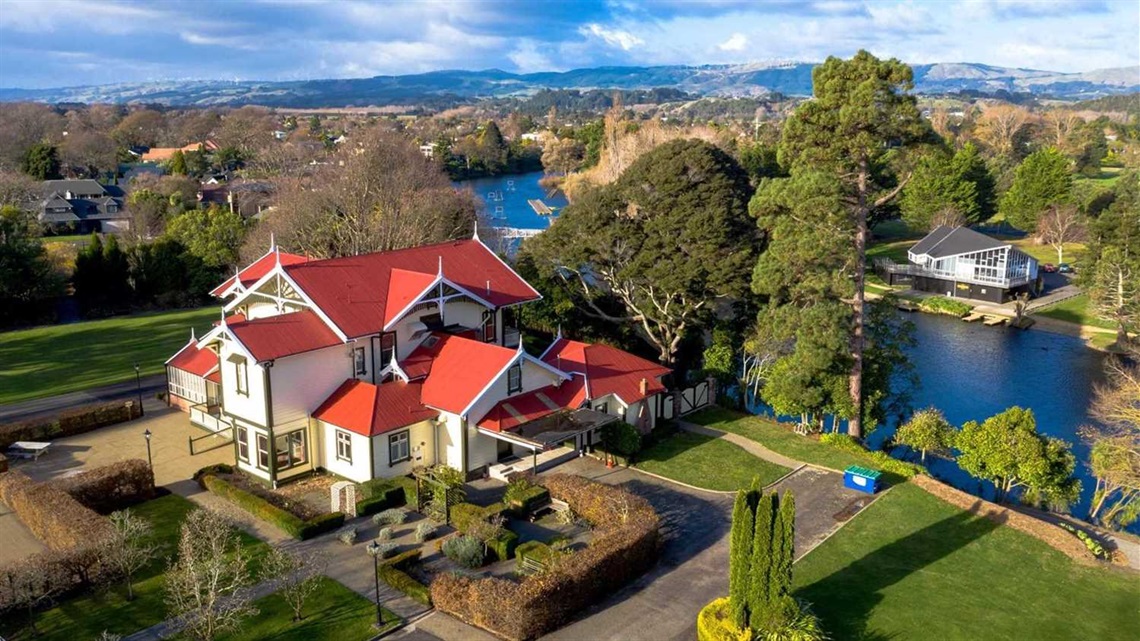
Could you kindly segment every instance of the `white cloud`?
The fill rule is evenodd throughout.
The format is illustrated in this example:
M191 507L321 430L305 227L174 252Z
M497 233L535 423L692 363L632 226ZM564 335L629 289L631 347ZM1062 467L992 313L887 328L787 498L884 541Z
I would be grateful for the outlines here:
M925 8L910 2L905 3L893 4L872 3L867 5L867 11L870 15L873 23L876 27L901 30L915 28L929 27L933 21Z
M215 36L189 31L183 31L179 33L180 39L189 44L196 45L222 47L232 48L249 51L257 50L258 48L254 43L256 39L235 36L231 37Z
M644 40L627 31L616 29L608 29L596 23L591 23L579 28L579 32L583 35L591 35L601 39L607 44L614 47L618 47L627 52L637 46L645 44Z
M748 39L743 33L735 32L727 40L719 44L718 48L723 51L730 51L735 52L745 50L748 44Z
M522 39L516 48L507 54L508 59L513 62L517 70L522 73L557 70L561 67L553 63L548 56L539 51L537 43L530 39Z

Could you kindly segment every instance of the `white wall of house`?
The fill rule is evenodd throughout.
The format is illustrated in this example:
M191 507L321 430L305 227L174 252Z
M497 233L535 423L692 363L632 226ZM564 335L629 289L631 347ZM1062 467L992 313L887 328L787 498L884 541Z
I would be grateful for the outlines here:
M396 324L391 331L396 332L397 348L398 359L405 359L422 341L422 337L412 340L413 331L410 326L415 323L422 323L421 318L439 313L438 307L433 306L410 313ZM477 329L482 327L482 313L487 309L475 302L451 300L445 303L443 317L443 324L448 325L456 324L470 328ZM501 316L501 310L496 315L497 321ZM496 338L500 335L497 330Z
M443 411L441 418L444 422L437 432L438 438L437 451L440 458L439 462L457 469L462 469L462 460L461 437L463 433L463 422L460 416Z
M468 431L468 471L476 470L483 466L494 464L498 458L498 441L494 438L480 433L474 429Z
M278 359L270 369L274 423L280 425L305 418L335 391L345 380L353 377L353 365L351 359L351 347L342 345L335 346Z
M381 434L372 438L373 456L373 478L386 478L407 475L412 472L413 467L433 465L435 461L434 426L430 421L423 421L413 425ZM411 459L391 464L389 441L392 436L407 431Z
M508 392L508 374L505 369L491 384L483 395L472 407L469 414L474 421L480 420L499 402L511 396ZM522 390L513 395L529 392L557 383L562 379L547 369L536 364L532 361L527 360L522 362Z
M332 424L317 420L317 439L320 443L321 466L330 472L356 482L364 482L372 479L371 460L371 446L369 438L353 432L339 428ZM337 432L350 435L351 451L351 460L345 460L337 457Z
M224 408L227 413L243 419L255 425L265 426L267 418L266 414L264 376L264 371L261 365L237 351L233 342L229 340L223 340L220 349L220 364L222 387L222 400ZM246 365L248 392L244 394L238 392L236 366L229 358L236 355L246 358Z
M257 297L251 297L249 303L246 307L246 317L250 319L254 319L274 316L278 315L277 305L273 302L261 300Z

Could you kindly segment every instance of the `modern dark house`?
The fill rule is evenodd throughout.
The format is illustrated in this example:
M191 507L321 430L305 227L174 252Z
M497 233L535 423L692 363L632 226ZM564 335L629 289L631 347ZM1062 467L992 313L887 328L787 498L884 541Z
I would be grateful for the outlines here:
M124 210L124 192L117 186L105 186L92 179L74 180L46 180L43 185L44 200L38 218L41 223L73 227L77 233L126 231L129 227L129 216Z
M1007 242L994 239L965 227L938 226L908 251L908 265L900 265L884 259L875 260L875 271L890 284L909 284L915 290L930 292L950 297L974 299L1000 303L1008 301L1021 292L1033 292L1038 274L1038 261Z

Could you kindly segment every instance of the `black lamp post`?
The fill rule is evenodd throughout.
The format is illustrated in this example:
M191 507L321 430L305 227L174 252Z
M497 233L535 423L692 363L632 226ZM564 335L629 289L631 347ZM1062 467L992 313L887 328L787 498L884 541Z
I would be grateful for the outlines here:
M144 431L144 435L146 442L148 461L148 465L153 474L153 466L151 450L151 441L152 433L149 428Z
M383 628L383 619L379 588L379 572L380 546L378 542L374 540L366 547L367 551L374 559L375 594L376 616L375 628Z
M137 362L134 366L136 374L136 387L138 402L139 406L140 416L144 416L144 412L142 400L141 387L140 366Z

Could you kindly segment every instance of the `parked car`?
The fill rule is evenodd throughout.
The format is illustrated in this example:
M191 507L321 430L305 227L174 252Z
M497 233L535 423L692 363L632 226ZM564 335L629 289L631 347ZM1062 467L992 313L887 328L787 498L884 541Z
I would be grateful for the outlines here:
M1072 273L1075 271L1071 265L1067 263L1062 263L1057 266L1057 271L1061 273Z
M1057 271L1057 267L1051 263L1047 263L1042 266L1042 270L1047 273L1053 273Z

